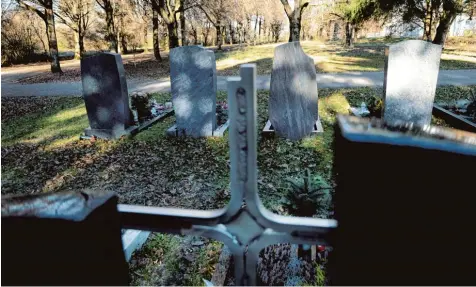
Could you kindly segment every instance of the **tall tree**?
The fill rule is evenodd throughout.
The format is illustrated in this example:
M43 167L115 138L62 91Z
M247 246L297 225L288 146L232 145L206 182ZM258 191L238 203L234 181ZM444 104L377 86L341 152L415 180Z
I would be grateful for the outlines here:
M152 11L153 15L152 21L153 25L153 48L155 59L159 61L163 61L162 60L160 53L160 45L159 26L159 16L157 10L153 9L155 10Z
M109 50L112 52L118 53L118 49L117 34L115 30L114 17L114 9L112 1L115 1L113 0L96 0L97 4L105 11L106 19L106 31L105 40L110 43L109 44Z
M301 20L302 15L303 11L309 4L309 0L294 0L294 8L291 8L287 0L280 0L283 6L286 14L289 20L289 27L290 33L288 42L298 41L300 40Z
M398 19L404 23L411 23L423 28L424 32L424 39L431 41L434 28L436 29L432 42L436 44L444 45L450 27L457 15L462 13L473 14L476 0L397 0L393 1L383 0L366 0L367 5L371 5L371 9L374 9L374 16L379 17Z
M212 24L216 30L216 35L218 50L221 50L224 38L224 30L228 16L228 14L232 9L233 2L226 0L204 0L198 7L203 11L207 18Z
M50 61L51 61L51 73L62 73L60 65L56 33L55 25L55 21L53 7L53 0L35 0L29 1L19 0L15 1L23 8L34 12L45 22L48 41Z
M182 46L186 46L187 45L186 34L186 19L185 12L179 12L177 15L179 19L181 32L181 36ZM185 0L180 0L181 4L180 2L181 7L185 7Z
M93 6L93 0L62 0L59 5L58 13L56 14L60 22L68 26L73 31L75 40L75 58L79 58L83 55L85 51L84 42L84 38L90 27L93 22L92 20L94 11Z
M191 8L196 5L192 4L186 7L184 5L184 0L151 0L152 7L161 17L164 21L167 27L169 40L169 49L171 49L179 46L178 25L179 15L183 15L186 10Z

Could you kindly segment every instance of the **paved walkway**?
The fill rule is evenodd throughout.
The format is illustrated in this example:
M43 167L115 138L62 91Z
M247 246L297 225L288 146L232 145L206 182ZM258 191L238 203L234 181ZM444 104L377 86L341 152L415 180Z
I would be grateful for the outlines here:
M82 87L81 82L61 83L44 83L23 85L16 83L9 83L2 80L1 91L1 96L76 96L82 94ZM319 88L339 88L370 87L383 86L383 72L354 72L352 73L340 73L318 74L317 81ZM439 72L438 85L454 85L459 86L472 85L476 85L476 69L466 70L442 70ZM146 92L170 92L170 81L167 79L161 79L153 81L142 81L135 79L130 79L128 83L129 92L141 91ZM269 89L270 83L270 75L261 75L257 77L257 89ZM226 90L226 77L219 76L217 80L218 84L217 86L218 90Z

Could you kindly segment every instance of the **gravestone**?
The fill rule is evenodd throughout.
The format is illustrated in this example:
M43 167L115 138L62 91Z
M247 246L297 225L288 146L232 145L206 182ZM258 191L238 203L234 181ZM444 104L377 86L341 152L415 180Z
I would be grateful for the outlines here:
M316 72L313 59L306 55L302 49L299 42L293 42L278 46L275 50L272 70L269 103L269 120L276 133L281 136L293 140L298 140L310 134L314 131L316 124L320 125L318 114L318 93L316 79Z
M174 107L176 119L176 126L171 129L174 134L196 137L209 136L213 136L217 125L216 114L216 94L217 88L216 65L214 52L199 46L176 47L170 51L170 69L172 100Z
M132 123L133 118L129 106L128 92L124 69L120 55L111 53L104 53L81 59L81 73L83 93L90 126L85 131L86 136L94 136L109 139L119 138L123 135L128 134L127 130Z
M408 40L388 46L385 51L386 58L385 65L384 100L383 119L390 124L398 124L402 122L412 122L416 125L420 126L430 124L435 93L438 76L442 46L419 40Z

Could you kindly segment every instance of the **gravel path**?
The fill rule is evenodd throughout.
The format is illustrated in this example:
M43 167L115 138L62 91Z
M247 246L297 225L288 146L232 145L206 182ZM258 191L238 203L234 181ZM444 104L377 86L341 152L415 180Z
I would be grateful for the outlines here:
M53 83L25 84L12 83L3 79L3 72L2 77L1 93L2 97L7 96L77 96L82 94L82 87L81 82L61 83ZM372 87L383 86L383 80L384 76L383 72L350 72L348 73L330 73L317 75L317 81L319 88L335 88ZM457 86L476 85L476 69L471 69L467 70L440 70L438 81L438 85L453 85ZM128 84L129 92L141 91L146 92L170 92L170 82L168 78L165 78L152 81L151 80L129 79ZM269 89L270 79L270 75L259 75L257 78L257 89ZM218 76L218 90L226 90L226 81L227 77Z

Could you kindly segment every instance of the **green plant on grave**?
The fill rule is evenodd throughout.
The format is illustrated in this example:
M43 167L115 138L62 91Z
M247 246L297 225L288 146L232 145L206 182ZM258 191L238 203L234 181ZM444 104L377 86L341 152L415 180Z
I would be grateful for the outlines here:
M283 202L283 206L288 212L290 214L295 216L310 217L316 214L319 218L329 218L330 214L332 194L331 196L332 187L321 175L317 174L312 176L308 168L304 177L299 179L291 178L287 178L288 185L288 189L286 194L282 201Z
M383 103L383 102L382 98L375 96L371 96L368 102L368 108L371 117L375 117L380 118L382 113Z
M316 263L315 266L316 273L315 275L314 286L325 286L326 284L326 275L325 271L320 265Z

